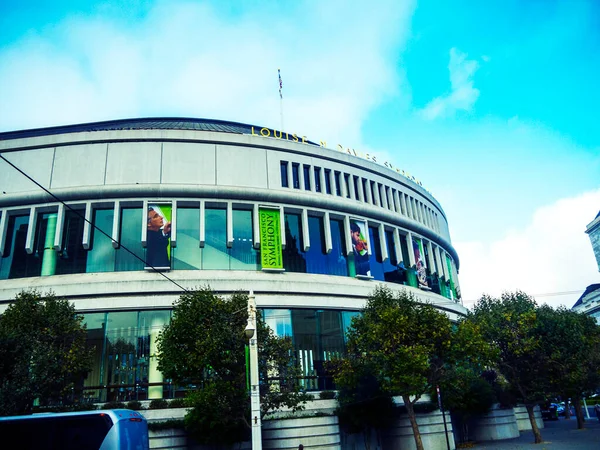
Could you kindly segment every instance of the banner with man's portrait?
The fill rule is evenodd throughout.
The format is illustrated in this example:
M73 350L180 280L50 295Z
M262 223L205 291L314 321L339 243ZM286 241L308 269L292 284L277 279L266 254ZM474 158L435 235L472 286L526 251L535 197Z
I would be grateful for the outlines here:
M426 268L425 255L421 238L412 238L413 245L414 256L416 267L416 271L417 279L419 287L423 287L428 288L427 275Z
M146 249L146 269L156 269L167 270L171 268L171 248L170 244L172 207L171 203L149 203L146 213L147 226Z
M367 229L366 222L361 220L350 219L350 229L354 259L355 269L356 275L365 276L371 276L371 272L368 249L367 238Z

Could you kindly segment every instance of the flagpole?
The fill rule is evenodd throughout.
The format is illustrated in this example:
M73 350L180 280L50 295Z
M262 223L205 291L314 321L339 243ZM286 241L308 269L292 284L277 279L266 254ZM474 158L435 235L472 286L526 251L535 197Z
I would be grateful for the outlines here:
M282 81L281 76L280 69L278 69L279 86L280 104L280 115L281 127L280 131L283 132L284 130L284 124L283 107L282 86Z

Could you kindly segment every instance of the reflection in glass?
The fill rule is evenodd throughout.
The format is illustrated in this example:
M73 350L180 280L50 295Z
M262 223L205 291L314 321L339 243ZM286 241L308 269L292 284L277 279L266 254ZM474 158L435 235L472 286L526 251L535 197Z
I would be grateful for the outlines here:
M248 210L232 210L233 232L233 245L230 251L231 258L229 267L233 270L259 270L259 255L253 244L253 234L252 211Z
M220 269L225 270L229 269L229 250L227 247L227 221L225 209L207 208L205 211L205 246L202 252L202 268L206 270L213 270Z
M63 234L62 250L59 252L56 267L56 274L86 273L87 252L83 247L82 241L85 221L84 220L84 211L77 211L67 210L65 214Z
M199 239L200 233L199 229L200 217L200 208L178 207L177 212L177 248L172 248L173 260L173 269L186 270L201 269L202 265L202 250L199 244Z
M335 219L330 219L330 224L332 247L331 252L325 256L327 260L326 263L329 269L328 273L332 275L347 276L349 275L347 258L345 250L344 229L343 221Z
M382 255L379 237L379 232L377 227L373 227L369 226L369 234L371 249L371 254L369 259L371 271L371 276L377 280L384 281L384 270L382 262Z
M292 327L291 310L287 309L263 309L261 312L265 322L274 332L279 337L288 336L292 336Z
M29 220L29 216L10 216L8 220L5 247L5 254L0 260L0 279L17 278L32 276L39 274L40 261L39 254L37 259L34 254L30 255L26 253L25 248Z
M112 232L114 213L114 209L96 209L93 213L93 223L95 226L91 231L91 247L88 251L86 266L86 272L111 272L115 270L115 265L116 251L112 245L112 240L110 237Z
M286 245L282 252L283 258L284 269L289 272L295 272L306 273L307 267L303 249L300 215L296 214L285 213L284 218L285 227Z
M145 253L141 243L142 218L147 215L142 213L142 208L124 208L121 210L120 233L120 241L121 247L116 251L115 271L128 271L143 270L145 263ZM125 250L123 247L127 248L129 251Z
M280 167L281 181L282 187L289 187L289 183L287 170L288 166L288 162L284 161L280 161Z

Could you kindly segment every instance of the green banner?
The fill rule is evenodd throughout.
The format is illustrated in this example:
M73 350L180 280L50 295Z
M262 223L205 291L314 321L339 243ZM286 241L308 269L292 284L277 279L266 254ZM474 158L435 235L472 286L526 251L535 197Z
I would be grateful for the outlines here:
M261 262L263 269L283 269L283 264L281 238L280 213L279 209L259 209L260 240Z

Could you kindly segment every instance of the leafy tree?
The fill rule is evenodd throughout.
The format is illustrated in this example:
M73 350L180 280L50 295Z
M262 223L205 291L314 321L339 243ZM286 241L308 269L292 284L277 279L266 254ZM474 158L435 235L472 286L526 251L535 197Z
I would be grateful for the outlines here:
M82 322L82 317L77 315L75 309L68 301L58 299L52 294L43 295L36 291L25 291L18 294L15 300L0 317L0 415L30 414L34 400L39 399L40 404L55 404L68 402L76 383L82 380L91 367L91 354L86 348L86 330Z
M549 375L549 368L551 364L551 357L545 350L540 336L537 329L537 315L536 304L533 298L520 291L512 293L504 292L499 299L488 296L483 297L475 304L472 314L467 318L480 328L484 338L498 349L496 364L500 372L506 379L517 398L525 404L531 422L535 443L542 443L542 437L534 415L534 407L542 401L545 393L550 390Z
M244 332L247 321L247 308L248 298L246 294L237 293L227 300L215 295L208 287L182 295L175 303L171 322L161 333L158 340L158 352L159 368L165 376L172 379L175 383L201 386L200 390L189 395L189 402L193 409L186 415L186 425L202 444L229 444L246 439L251 429L249 422L250 401L246 386L246 371L245 348L247 341ZM302 409L307 396L301 392L298 380L300 374L298 365L293 357L292 344L290 338L278 338L262 321L258 319L259 365L262 416L285 405L293 410Z
M382 391L390 395L401 395L411 424L417 449L422 450L423 446L415 413L414 404L426 393L431 391L432 387L437 385L444 375L447 365L453 359L452 344L452 325L448 317L430 305L417 303L412 295L404 291L395 295L387 288L379 287L369 298L361 316L354 318L348 333L348 353L363 358L371 371L376 376Z
M600 383L600 328L594 319L588 316L571 311L563 307L554 309L547 305L542 305L537 312L537 329L546 352L551 357L551 363L548 368L548 374L551 390L554 395L561 395L568 399L572 399L575 409L579 429L584 428L584 420L581 408L582 395L588 395L594 392L596 388Z

